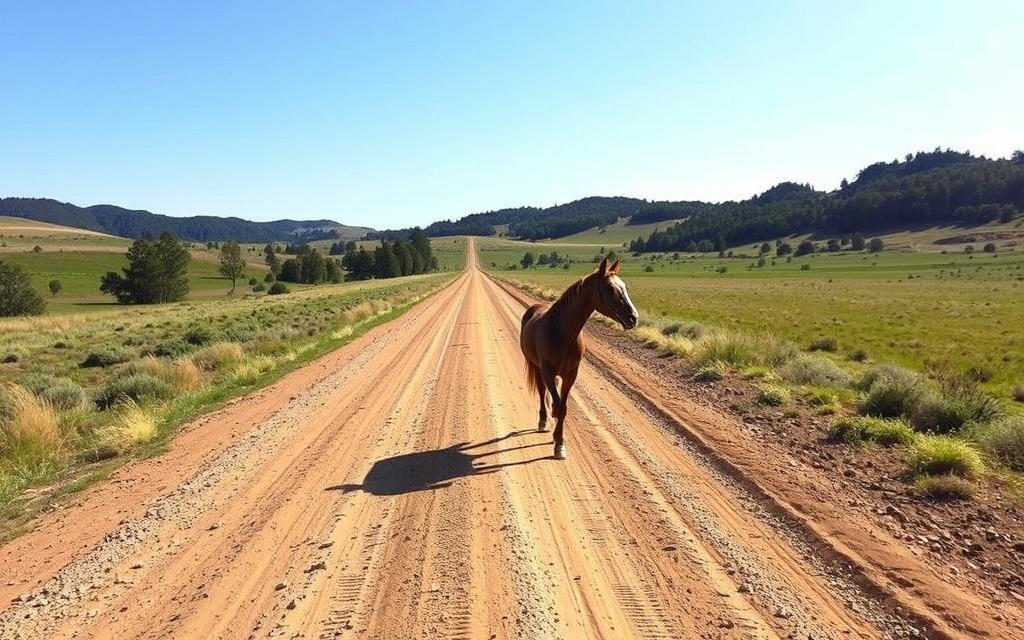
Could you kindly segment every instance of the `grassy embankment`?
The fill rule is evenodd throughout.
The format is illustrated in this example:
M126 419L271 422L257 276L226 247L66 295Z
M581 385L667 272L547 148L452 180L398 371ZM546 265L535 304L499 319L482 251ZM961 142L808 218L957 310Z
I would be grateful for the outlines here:
M239 296L216 300L196 300L166 305L121 307L97 313L0 320L0 418L0 515L8 532L39 503L33 492L46 496L80 486L107 473L129 455L151 453L164 444L181 423L227 400L271 381L304 362L336 348L373 325L397 315L453 278L449 273L405 278L318 286L279 296ZM45 492L30 491L45 484Z
M773 259L758 268L756 252L746 249L753 257L719 258L713 254L623 255L623 275L644 322L634 335L655 347L689 359L695 379L713 381L732 370L758 386L757 403L784 409L796 399L823 414L860 414L894 420L894 425L836 422L834 439L844 441L855 439L908 447L908 467L919 476L918 489L940 497L968 495L972 478L986 465L998 470L1024 471L1024 420L1020 416L1024 391L1024 269L1024 251L963 253L882 252L877 254L845 252ZM594 268L595 248L562 242L524 243L490 238L476 241L482 265L548 299ZM570 256L570 266L513 268L526 250ZM874 434L888 430L911 435L902 439Z

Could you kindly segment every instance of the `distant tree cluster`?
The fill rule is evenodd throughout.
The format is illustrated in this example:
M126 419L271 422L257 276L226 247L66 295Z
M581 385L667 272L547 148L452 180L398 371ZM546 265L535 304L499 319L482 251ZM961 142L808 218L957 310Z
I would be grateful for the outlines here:
M383 279L440 270L437 258L433 254L429 239L424 231L414 227L406 241L395 241L381 240L379 245L371 252L364 247L355 248L353 243L351 251L347 251L342 259L342 263L347 273L346 280L363 280L373 278Z
M630 244L631 251L705 251L720 238L733 245L812 231L845 234L913 224L978 224L998 220L1008 222L1024 209L1024 160L987 159L953 151L936 151L909 155L902 161L872 164L860 172L856 180L829 194L814 191L805 185L783 183L750 200L681 208L691 213L685 221L653 233L647 238L638 238ZM853 244L852 249L863 250L865 245ZM645 220L642 212L632 219Z
M122 269L122 274L107 272L101 279L100 292L112 295L122 304L154 304L178 301L185 297L189 291L187 272L190 256L187 250L168 232L163 232L158 240L140 239L135 241L127 251L128 267Z
M303 244L298 247L296 257L287 259L282 262L276 277L278 281L305 284L337 283L343 280L342 270L338 260L332 257L325 257L308 245Z

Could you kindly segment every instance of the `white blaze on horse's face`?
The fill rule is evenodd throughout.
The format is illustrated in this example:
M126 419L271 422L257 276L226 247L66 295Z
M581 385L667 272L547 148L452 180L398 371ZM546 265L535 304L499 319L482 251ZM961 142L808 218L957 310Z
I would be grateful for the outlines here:
M633 328L637 325L638 319L638 313L630 298L623 280L617 275L612 275L609 280L612 287L616 294L616 301L618 308L619 306L617 319L626 331Z

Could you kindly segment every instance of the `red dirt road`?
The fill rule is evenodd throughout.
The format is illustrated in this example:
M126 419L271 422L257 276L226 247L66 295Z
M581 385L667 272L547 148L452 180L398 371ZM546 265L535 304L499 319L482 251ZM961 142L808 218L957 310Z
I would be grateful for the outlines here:
M729 452L691 432L691 426L712 425L734 444L728 421L680 403L656 409L665 381L651 380L609 345L596 341L575 388L566 425L568 461L551 460L550 433L537 433L535 397L527 388L517 338L522 299L480 272L471 258L470 268L451 285L389 324L185 429L164 456L130 464L68 506L41 517L34 530L0 548L0 638L802 638L1022 636L1020 610L997 610L927 573L906 549L856 523L837 528L839 514L794 507L795 497L747 470L750 459L729 462ZM873 550L908 577L899 580L872 565Z

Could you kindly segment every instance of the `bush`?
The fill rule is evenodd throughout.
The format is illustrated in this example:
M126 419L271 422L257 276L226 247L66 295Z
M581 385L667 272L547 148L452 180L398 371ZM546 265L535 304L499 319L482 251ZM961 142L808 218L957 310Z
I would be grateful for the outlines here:
M191 326L183 336L184 341L192 345L201 346L212 342L215 338L215 332L205 325Z
M918 430L950 433L958 431L970 423L987 423L1001 416L1003 412L999 401L972 384L960 382L945 385L942 390L928 390L920 394L909 414L911 421Z
M275 281L269 288L266 292L270 295L276 295L285 294L289 293L289 288L281 282Z
M772 367L780 367L798 358L803 355L798 347L794 343L787 341L775 341L769 345L764 355L765 364Z
M145 373L131 373L115 379L96 394L94 400L99 409L109 409L118 403L128 399L137 402L147 399L158 399L169 398L172 394L172 390L169 384L158 377Z
M255 293L262 292L266 290L266 287L262 284L259 284L252 286L252 291Z
M708 332L702 324L694 322L680 322L670 323L661 328L661 333L666 336L682 335L692 340L699 339Z
M948 474L946 475L922 475L915 479L915 489L924 496L936 500L946 501L966 499L970 499L975 494L975 486L968 481L956 475Z
M254 287L258 285L259 281L255 277L251 277L248 282L248 283L250 287Z
M879 365L868 370L858 383L858 387L866 390L867 394L862 404L861 413L879 417L895 417L909 415L921 396L926 390L925 384L919 375L909 370L893 365Z
M868 359L868 355L866 351L858 349L850 353L848 357L851 361L860 362L864 362Z
M973 438L981 449L994 460L1015 471L1024 472L1024 416L1013 416L987 426L974 429L972 433Z
M996 245L994 243L990 242L986 244L985 244L983 248L983 251L987 253L995 253L997 249Z
M820 351L835 352L838 348L838 344L835 338L831 337L821 337L811 342L808 348L811 351Z
M721 363L713 362L698 368L693 375L693 380L700 382L713 382L721 380L723 377L723 367Z
M154 355L160 357L177 357L192 351L193 345L183 340L174 340L172 341L164 342L157 345L148 355Z
M0 259L0 288L4 293L0 298L0 317L41 315L45 311L46 302L38 292L33 288L30 277L20 265L9 264Z
M1024 384L1015 385L1012 391L1012 396L1015 401L1020 402L1024 402Z
M907 461L914 474L941 475L953 474L966 478L975 478L984 471L984 465L978 451L971 445L961 440L939 435L920 435L913 441Z
M782 379L797 384L820 386L846 386L850 380L850 376L830 359L819 355L800 354L800 355L779 369L779 374Z
M54 408L60 410L73 410L82 407L86 400L86 395L82 388L75 382L67 378L53 378L45 387L35 391L41 400L49 404Z
M0 451L4 456L21 464L37 464L60 453L63 448L64 441L59 429L56 411L50 404L22 386L16 385L7 385L0 388L3 408L0 412Z
M911 427L905 422L901 420L852 416L837 419L832 422L829 428L828 437L830 441L851 443L866 441L875 442L883 445L908 444L914 440L915 435Z
M128 351L118 348L111 348L89 353L80 365L82 368L99 367L106 367L126 362L131 359L131 355Z
M773 385L766 385L760 387L756 396L756 401L760 404L768 406L778 406L790 402L790 396L787 390L781 387Z
M210 371L221 369L227 366L233 365L243 360L245 356L244 350L238 343L222 342L207 346L193 354L192 359L196 365L205 370Z
M743 334L719 331L704 336L697 344L695 350L695 361L698 366L704 365L714 362L719 362L735 366L744 366L756 362L759 349L756 341L752 338Z

